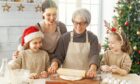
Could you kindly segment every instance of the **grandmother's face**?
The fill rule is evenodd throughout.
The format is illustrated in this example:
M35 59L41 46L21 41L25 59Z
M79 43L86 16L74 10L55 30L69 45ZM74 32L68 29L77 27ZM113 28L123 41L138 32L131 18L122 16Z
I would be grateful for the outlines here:
M87 24L86 23L81 16L76 16L73 21L74 27L74 29L76 33L81 34L86 30Z

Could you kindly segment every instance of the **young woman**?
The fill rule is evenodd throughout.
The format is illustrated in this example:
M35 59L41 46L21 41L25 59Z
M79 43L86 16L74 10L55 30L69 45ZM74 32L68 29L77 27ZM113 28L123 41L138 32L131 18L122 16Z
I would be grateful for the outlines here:
M42 4L42 12L43 20L38 23L36 24L38 25L36 25L39 30L44 34L43 42L42 46L43 44L42 49L43 49L48 52L50 59L50 61L53 57L54 53L56 49L57 43L58 45L58 41L60 37L60 36L66 32L67 32L66 26L61 22L57 20L57 7L56 3L52 0L44 0L44 2ZM14 59L18 57L18 51L22 50L23 48L21 47L24 47L20 45L18 48L18 50L14 53L13 57Z

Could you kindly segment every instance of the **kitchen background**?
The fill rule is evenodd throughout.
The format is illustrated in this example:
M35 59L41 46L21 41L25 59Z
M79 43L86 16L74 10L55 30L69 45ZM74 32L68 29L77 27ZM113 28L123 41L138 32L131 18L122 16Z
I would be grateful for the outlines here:
M16 49L19 43L19 39L24 29L28 27L29 25L33 25L40 21L42 18L41 11L40 7L43 0L0 0L0 63L1 65L1 60L2 58L6 58L11 59L12 55L12 54ZM111 21L111 20L113 13L113 7L115 3L116 0L55 0L58 6L58 20L59 20L66 24L68 31L70 31L72 30L72 26L71 17L74 10L80 7L85 8L86 8L91 12L92 16L92 18L90 26L89 25L88 30L90 30L97 35L101 44L104 42L105 34L105 29L103 24L103 20L106 20Z

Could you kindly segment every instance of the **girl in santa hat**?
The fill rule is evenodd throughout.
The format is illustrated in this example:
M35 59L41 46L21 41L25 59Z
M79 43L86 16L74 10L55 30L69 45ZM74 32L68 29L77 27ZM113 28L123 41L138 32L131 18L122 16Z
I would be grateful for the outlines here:
M16 59L12 59L14 60L10 61L9 65L11 69L26 69L30 71L30 73L36 73L37 74L32 74L31 77L32 78L38 78L39 76L42 77L47 77L47 71L46 73L49 63L49 57L47 52L43 50L39 49L42 47L42 40L44 36L42 32L38 31L40 30L35 27L37 26L31 26L26 29L25 30L22 36L22 40L21 44L24 48L25 49L20 52L19 53L19 57Z

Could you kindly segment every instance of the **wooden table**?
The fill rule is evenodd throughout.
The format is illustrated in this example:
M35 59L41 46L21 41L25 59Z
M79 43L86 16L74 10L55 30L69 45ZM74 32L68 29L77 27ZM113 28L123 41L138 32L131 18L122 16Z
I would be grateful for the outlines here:
M71 81L60 79L61 78L56 79L52 80L54 79L46 78L48 79L37 79L33 80L33 82L29 84L46 84L44 83L49 84L101 84L101 81L90 79L84 79L76 81ZM132 81L132 84L140 84L140 76L139 76L135 74L129 74L125 76L116 75L112 75L113 77L114 78L122 80L128 80Z
M91 79L85 79L73 81L71 81L60 79L56 79L58 80L46 80L46 84L100 84L100 81Z

